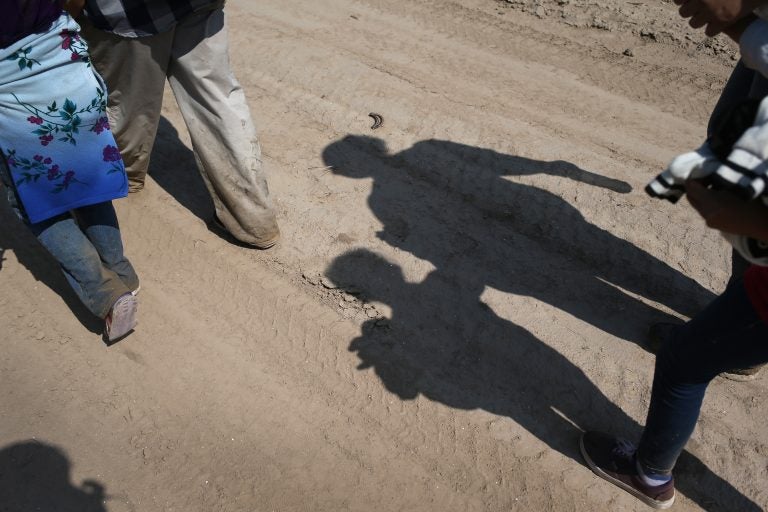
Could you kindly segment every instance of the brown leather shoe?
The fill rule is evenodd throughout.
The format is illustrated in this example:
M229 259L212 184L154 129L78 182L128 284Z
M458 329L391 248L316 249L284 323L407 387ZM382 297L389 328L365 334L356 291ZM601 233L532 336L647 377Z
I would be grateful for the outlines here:
M667 509L673 505L675 497L674 479L664 484L657 486L649 486L643 483L637 473L635 458L635 447L630 443L607 434L596 432L585 432L582 436L580 442L581 453L590 468L600 477L623 489L655 509Z

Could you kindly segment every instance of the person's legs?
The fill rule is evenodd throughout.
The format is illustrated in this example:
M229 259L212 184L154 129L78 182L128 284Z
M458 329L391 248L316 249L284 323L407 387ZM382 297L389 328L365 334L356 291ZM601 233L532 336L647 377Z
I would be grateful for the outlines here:
M678 331L684 324L680 323L661 322L653 324L649 329L647 348L653 353L658 353L660 349L665 343L669 342L676 336ZM727 289L739 281L744 275L750 263L734 249L732 251L731 274L726 286ZM748 376L754 376L760 368L758 367L749 368L734 370L734 373L725 372L725 376L737 380L750 380ZM734 378L740 374L741 378Z
M104 319L120 296L131 291L122 281L118 275L102 265L102 261L96 249L80 228L70 214L60 215L37 224L30 224L18 199L4 156L0 153L0 181L6 189L8 203L18 217L31 231L58 262L67 280L84 305L97 317Z
M689 439L697 422L703 398L709 382L721 372L768 362L768 326L760 319L749 301L742 281L737 281L691 321L683 326L672 341L662 346L657 358L651 400L646 425L637 451L633 444L611 435L598 432L584 432L580 445L581 451L590 468L598 475L632 494L654 508L669 508L674 501L674 481L671 474L678 457Z
M131 291L117 274L104 266L97 250L81 230L74 218L67 214L35 224L30 225L30 229L40 242L58 262L66 278L80 299L93 314L100 318L106 318L117 299Z
M133 291L139 289L139 279L133 267L125 255L117 217L111 201L79 208L74 213L80 227L97 251L105 267L116 273L127 287Z
M212 11L192 15L180 23L175 29L172 60L168 69L169 81L189 131L200 171L213 199L217 217L231 234L241 241L260 248L269 248L279 239L279 231L262 164L259 144L244 93L230 69L224 11L220 8Z
M643 468L652 473L670 473L678 457L689 438L697 421L704 394L710 381L720 373L740 368L750 367L768 362L768 326L758 316L748 298L742 281L735 283L695 318L683 326L672 341L662 347L657 357L652 396L646 424L638 451L638 458Z
M127 38L108 33L95 28L85 19L80 19L82 35L88 43L91 60L95 68L105 81L109 92L108 111L111 128L123 158L129 180L130 191L135 192L143 188L145 179L161 113L164 86L173 38L173 32L139 38Z

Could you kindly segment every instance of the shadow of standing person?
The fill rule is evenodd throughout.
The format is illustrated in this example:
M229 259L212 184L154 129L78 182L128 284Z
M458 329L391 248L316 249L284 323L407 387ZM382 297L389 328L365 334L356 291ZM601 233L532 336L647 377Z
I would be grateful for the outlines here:
M453 408L464 410L482 409L497 415L509 417L551 448L583 464L577 448L581 429L599 426L600 430L624 432L639 437L641 426L609 400L576 365L525 329L500 317L478 298L478 290L467 288L435 269L420 283L406 283L401 269L373 252L359 249L336 258L326 272L327 277L343 288L352 289L365 301L381 301L392 308L392 317L387 328L374 319L365 323L361 334L348 348L362 360L357 369L373 368L387 390L404 400L411 400L420 395ZM687 451L680 458L677 480L678 490L708 510L757 511L759 507Z
M565 161L543 162L446 141L426 140L392 156L381 139L362 136L348 136L325 147L322 158L335 174L357 179L373 178L373 187L367 204L384 226L377 236L392 246L432 263L446 277L478 291L487 286L503 292L529 296L552 305L620 338L644 344L645 327L655 321L675 321L674 317L646 302L656 302L689 317L715 296L709 290L634 245L587 221L581 213L564 199L544 189L503 178L544 173L620 193L630 192L629 184L592 173Z
M85 480L80 488L74 486L70 481L70 463L62 451L52 446L33 441L13 444L0 449L0 509L4 512L30 512L35 511L58 512L107 512L104 503L107 498L104 486L95 480Z

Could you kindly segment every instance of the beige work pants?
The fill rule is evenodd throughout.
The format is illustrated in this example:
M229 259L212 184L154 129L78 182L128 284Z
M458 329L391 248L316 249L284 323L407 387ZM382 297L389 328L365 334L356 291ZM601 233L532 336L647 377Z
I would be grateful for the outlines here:
M165 79L169 82L190 135L199 170L212 197L218 218L231 234L243 242L263 248L273 245L280 235L262 166L260 147L243 91L230 69L224 10L218 8L189 16L169 32L147 37L133 38L122 37L96 29L86 21L81 21L84 36L89 43L92 62L109 87L109 115L112 129L125 162L131 191L137 191L143 187L160 117Z

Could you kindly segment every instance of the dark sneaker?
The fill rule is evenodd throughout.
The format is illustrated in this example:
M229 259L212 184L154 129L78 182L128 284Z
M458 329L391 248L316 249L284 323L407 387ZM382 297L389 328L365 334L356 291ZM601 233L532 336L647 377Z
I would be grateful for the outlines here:
M675 497L674 480L659 486L649 486L643 483L637 473L635 458L635 448L632 443L609 435L597 432L586 432L581 436L580 445L581 452L588 465L597 475L623 489L655 509L667 509L673 505Z
M112 343L128 335L137 326L137 314L138 304L136 296L131 293L126 293L117 300L111 309L105 320L105 333L108 341Z

